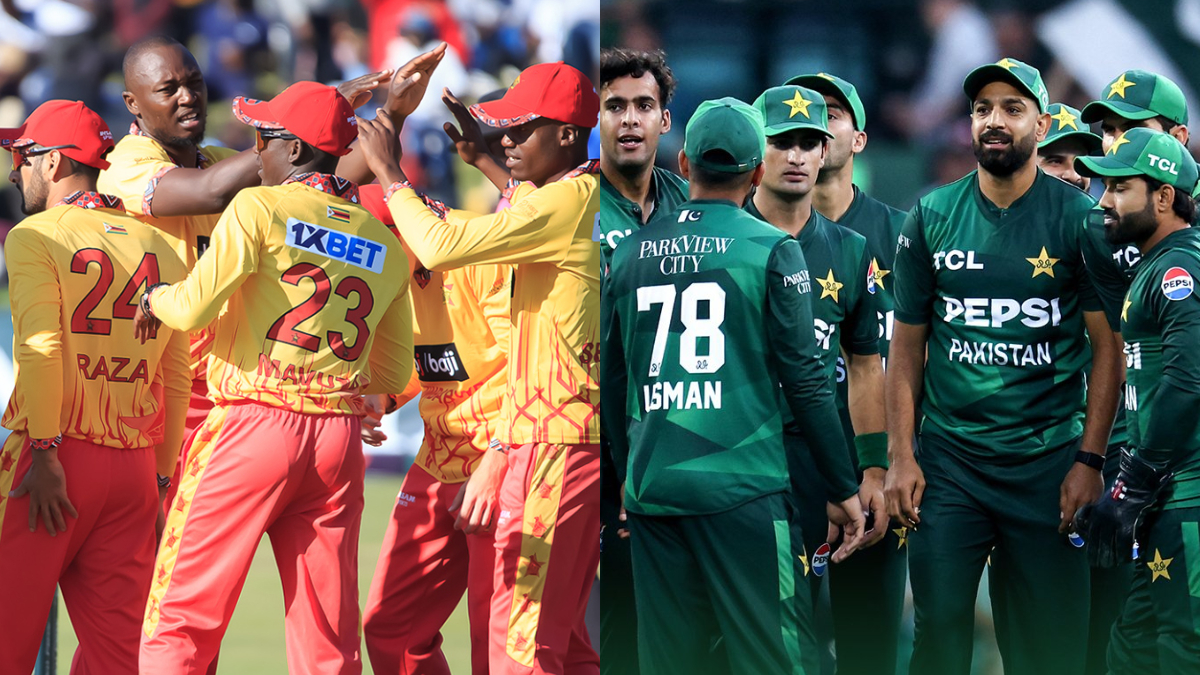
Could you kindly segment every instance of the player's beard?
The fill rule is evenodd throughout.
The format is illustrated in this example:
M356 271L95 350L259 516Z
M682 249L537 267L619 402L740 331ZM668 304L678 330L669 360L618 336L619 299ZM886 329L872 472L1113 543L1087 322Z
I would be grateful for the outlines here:
M197 147L204 136L205 130L205 125L202 120L201 124L194 133L188 136L177 136L158 139L166 146L176 149L184 149Z
M1153 235L1158 225L1149 197L1146 205L1141 211L1120 215L1111 209L1105 209L1105 238L1112 245L1121 246L1145 241Z
M837 176L850 160L851 156L853 155L852 144L847 143L843 151L836 140L827 143L828 151L823 164L817 174L816 183L819 184L826 182Z
M21 210L27 216L39 213L45 210L48 196L48 184L42 178L38 170L40 166L40 161L35 161L29 179L19 191L22 198Z
M1001 178L1009 177L1028 162L1034 153L1036 146L1036 135L1031 133L1020 139L1006 133L995 131L988 131L973 139L972 143L975 156L981 168L994 176ZM992 150L983 148L983 141L992 139L1009 140L1010 144L1007 149L999 150Z

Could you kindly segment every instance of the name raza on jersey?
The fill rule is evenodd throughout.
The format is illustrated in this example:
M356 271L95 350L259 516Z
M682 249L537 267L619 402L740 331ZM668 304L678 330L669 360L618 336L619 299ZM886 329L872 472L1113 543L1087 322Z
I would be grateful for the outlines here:
M145 359L140 360L128 374L124 374L132 360L128 358L109 356L102 356L93 364L89 355L83 354L76 354L77 364L84 378L90 380L102 378L111 382L132 382L140 379L144 384L149 384L148 366Z

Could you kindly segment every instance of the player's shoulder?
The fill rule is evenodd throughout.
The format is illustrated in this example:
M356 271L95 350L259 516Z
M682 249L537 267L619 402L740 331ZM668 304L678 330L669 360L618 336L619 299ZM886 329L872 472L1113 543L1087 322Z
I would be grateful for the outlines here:
M123 166L148 161L161 161L175 164L164 147L157 141L147 136L128 134L119 140L114 147L106 157L112 166L105 171L119 170Z
M241 151L223 146L213 145L199 147L200 153L214 163L236 155Z
M655 166L653 170L655 176L658 181L658 187L660 191L658 197L660 201L665 201L669 198L673 199L676 204L687 200L689 191L689 185L688 181L672 171Z
M919 208L934 209L941 205L958 201L966 196L973 196L973 192L978 189L977 184L977 170L973 170L957 180L935 187L920 198L917 203Z
M1052 203L1062 204L1065 210L1086 212L1092 210L1097 201L1089 194L1078 186L1043 172L1039 169L1038 181L1043 184L1045 199Z

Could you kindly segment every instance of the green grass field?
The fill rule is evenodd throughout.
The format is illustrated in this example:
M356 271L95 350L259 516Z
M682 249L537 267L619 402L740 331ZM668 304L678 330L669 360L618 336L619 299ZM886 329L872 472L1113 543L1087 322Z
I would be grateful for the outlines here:
M268 675L287 675L284 639L284 615L282 591L269 542L264 537L249 573L246 584L222 645L219 668L222 673ZM392 507L402 479L401 475L369 473L365 485L365 505L360 544L360 603L364 602L375 567ZM444 640L443 649L454 673L470 673L468 626L464 603L460 605L443 630ZM59 628L59 673L66 673L77 643L65 608L60 601ZM363 647L364 673L373 673Z

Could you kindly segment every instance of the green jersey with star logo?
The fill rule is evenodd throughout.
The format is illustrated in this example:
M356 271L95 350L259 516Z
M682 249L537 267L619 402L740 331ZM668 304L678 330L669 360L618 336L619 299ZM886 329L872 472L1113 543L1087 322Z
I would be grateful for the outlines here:
M620 241L643 226L643 215L641 207L629 200L617 190L601 172L600 178L601 192L601 217L597 224L596 238L601 244L601 277L605 276L611 266L613 254ZM653 211L647 224L659 215L671 212L680 204L688 199L688 182L665 168L653 167L650 192Z
M1175 475L1168 490L1164 509L1200 506L1200 416L1196 412L1200 403L1200 289L1195 288L1200 275L1200 231L1189 228L1169 234L1140 261L1123 307L1122 334L1125 343L1126 377L1125 403L1129 441L1138 454L1153 462L1167 461Z
M625 484L626 509L644 515L698 515L725 511L764 495L790 489L782 435L780 392L805 431L816 463L828 481L831 497L840 501L856 493L857 486L833 398L813 334L812 294L817 290L798 242L727 201L691 200L671 214L626 237L617 250L603 299L609 322L602 344L604 420L617 468Z
M1082 313L1102 309L1093 279L1103 283L1107 298L1123 294L1123 282L1115 280L1110 247L1093 237L1086 224L1094 201L1081 190L1038 171L1030 189L1007 209L999 209L982 195L976 171L923 197L906 219L899 240L894 272L896 321L928 327L928 349L922 404L922 433L940 436L968 454L986 460L1035 456L1081 437L1084 408L1083 368L1090 360ZM1085 255L1089 266L1108 265L1104 274L1085 268Z

